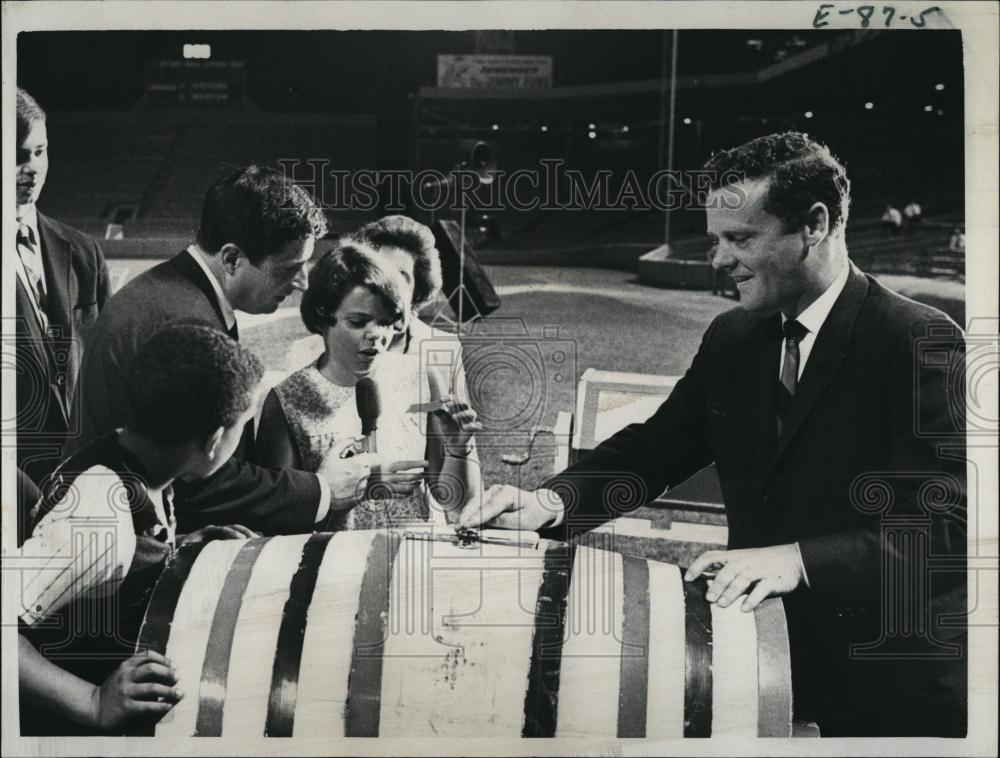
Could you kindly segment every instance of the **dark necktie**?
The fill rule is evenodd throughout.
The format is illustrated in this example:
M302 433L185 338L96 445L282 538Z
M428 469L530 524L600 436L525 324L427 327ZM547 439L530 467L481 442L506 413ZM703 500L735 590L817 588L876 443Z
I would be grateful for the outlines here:
M42 324L43 332L47 331L48 322L45 310L46 306L46 293L44 284L42 262L38 247L31 227L22 223L18 228L16 239L16 248L31 286L31 294L37 309L37 313Z
M239 335L238 324L234 320L233 326L227 330L227 334L235 341L239 341Z
M783 326L785 350L781 370L778 388L777 409L777 429L779 437L782 432L784 420L789 406L796 391L799 369L799 344L802 338L808 333L808 329L793 318L785 322Z

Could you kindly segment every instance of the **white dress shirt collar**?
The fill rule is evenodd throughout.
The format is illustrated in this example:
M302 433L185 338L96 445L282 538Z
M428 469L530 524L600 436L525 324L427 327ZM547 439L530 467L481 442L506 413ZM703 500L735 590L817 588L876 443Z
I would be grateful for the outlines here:
M846 284L850 270L850 263L845 261L840 271L829 287L800 314L796 320L809 330L809 334L816 335L829 315L836 301ZM782 324L786 322L786 317L782 313Z
M798 378L801 378L818 333L827 319L834 305L846 285L851 269L850 261L845 261L840 272L826 290L801 313L796 320L808 330L798 343L799 353ZM782 340L778 369L779 377L785 356L785 341ZM782 324L786 323L787 319L782 313Z
M220 283L205 261L197 246L192 244L186 249L189 254L199 266L205 274L213 289L221 312L225 321L227 330L231 330L236 323L236 316L222 288Z
M18 227L25 225L31 229L34 235L34 238L40 249L40 239L38 225L37 209L34 202L26 205L18 207L15 220Z

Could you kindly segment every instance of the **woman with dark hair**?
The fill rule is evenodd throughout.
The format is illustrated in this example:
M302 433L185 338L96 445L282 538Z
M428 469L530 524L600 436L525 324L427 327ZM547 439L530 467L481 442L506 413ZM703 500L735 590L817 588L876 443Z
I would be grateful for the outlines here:
M436 391L464 400L468 398L460 341L455 334L435 328L420 319L419 314L438 299L442 284L440 255L431 229L408 216L390 215L364 225L350 237L354 242L372 248L410 284L412 291L407 327L395 335L388 351L413 355L420 358ZM320 340L310 337L293 345L288 358L288 366L294 369L314 359L321 349ZM426 360L429 349L435 352L435 361Z
M358 242L346 241L326 254L313 268L300 310L307 329L323 338L324 351L317 360L291 375L272 390L265 401L257 443L258 458L263 465L311 470L320 464L329 447L349 437L360 438L361 428L355 388L362 377L374 380L379 390L378 457L394 462L368 482L368 496L331 526L335 528L375 528L433 519L435 502L445 514L457 510L482 489L473 435L480 427L473 409L432 387L420 361L388 351L393 339L406 331L413 286L386 257ZM386 476L392 481L422 476L400 472L429 465L427 487L419 487L407 496L375 497L378 476ZM421 404L429 399L438 409L426 414Z

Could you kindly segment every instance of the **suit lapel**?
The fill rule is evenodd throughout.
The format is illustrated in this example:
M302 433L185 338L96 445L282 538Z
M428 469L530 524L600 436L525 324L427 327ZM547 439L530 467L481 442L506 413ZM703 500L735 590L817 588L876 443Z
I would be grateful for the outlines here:
M15 283L15 302L17 319L16 330L16 340L19 353L17 359L19 365L23 361L30 361L34 367L46 367L47 384L67 428L69 416L65 399L52 379L58 371L50 338L42 330L35 312L32 298L18 277ZM19 381L21 375L28 377L35 374L34 369L20 366ZM29 402L19 398L18 403ZM30 359L26 352L32 353Z
M199 290L207 298L218 318L221 331L228 332L226 320L214 288L207 279L204 270L194 261L190 252L183 251L172 259L171 263L182 277L187 280Z
M68 339L72 337L72 310L77 293L73 291L76 279L72 276L72 247L70 242L60 234L43 214L37 213L38 225L41 241L42 257L46 280L46 312L51 326L60 326L63 330L62 336Z
M77 300L76 281L72 267L73 250L71 244L42 213L38 212L37 216L43 264L46 278L46 305L45 310L49 323L49 332L56 337L44 340L53 366L58 366L56 351L68 354L70 359L62 361L65 372L63 378L65 383L56 390L65 418L70 417L79 361L79 347L76 342L77 336L73 329L73 305Z
M868 290L868 281L851 263L851 270L844 288L817 336L793 400L789 406L782 433L773 449L768 474L797 433L834 377L845 357L843 346L849 342L854 323Z

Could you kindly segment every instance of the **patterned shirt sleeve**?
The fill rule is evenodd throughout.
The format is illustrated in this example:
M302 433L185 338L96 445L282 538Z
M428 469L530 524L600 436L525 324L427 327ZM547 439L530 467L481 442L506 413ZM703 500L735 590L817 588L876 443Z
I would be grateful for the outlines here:
M96 466L79 475L62 495L58 503L40 521L22 547L18 563L20 571L15 572L15 591L19 593L19 616L24 623L31 626L59 611L75 598L85 596L105 596L116 592L128 570L135 552L136 540L124 485L114 472L104 466Z

